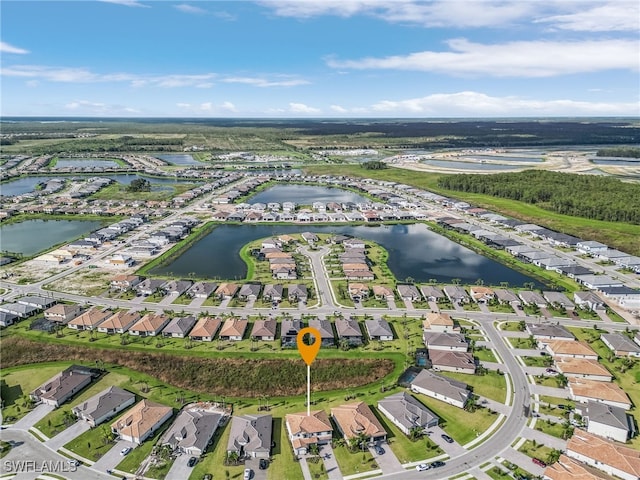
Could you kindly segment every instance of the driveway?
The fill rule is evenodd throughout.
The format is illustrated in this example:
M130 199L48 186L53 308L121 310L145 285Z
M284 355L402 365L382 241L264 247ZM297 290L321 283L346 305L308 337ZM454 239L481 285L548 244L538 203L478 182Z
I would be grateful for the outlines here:
M189 467L187 464L189 460L193 455L185 454L178 455L173 464L166 477L167 480L179 480L188 479L191 473L192 473L193 467ZM213 475L213 472L207 472L210 473Z
M369 450L373 456L379 467L382 470L383 474L395 473L396 472L404 471L404 469L399 461L389 446L385 443L379 445L384 449L384 453L382 455L378 455L373 447L370 447Z
M90 429L90 425L84 421L78 421L60 433L45 442L45 445L52 449L52 450L56 451L69 442Z
M442 434L445 434L441 427L437 426L431 429L432 433L429 437L432 441L438 445L447 455L452 458L468 453L460 444L455 441L451 443L446 442L442 437Z
M126 447L135 448L136 444L135 443L123 440L118 440L116 444L97 461L96 461L92 467L93 469L104 472L114 469L124 458L119 452Z
M40 404L34 408L34 409L13 425L13 428L21 430L28 430L34 425L47 415L48 413L52 412L55 408L54 406L46 404Z
M267 480L267 474L268 470L259 470L259 459L253 458L245 461L245 468L250 468L253 472L251 479L254 480ZM188 478L187 476L182 478Z
M329 480L339 480L343 478L343 476L335 457L333 450L330 444L320 446L320 450L319 452L324 464L325 470L327 473Z

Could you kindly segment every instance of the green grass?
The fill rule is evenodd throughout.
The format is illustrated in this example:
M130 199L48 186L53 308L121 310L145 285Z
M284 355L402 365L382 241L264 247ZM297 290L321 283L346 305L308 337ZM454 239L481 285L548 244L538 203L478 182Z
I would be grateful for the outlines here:
M530 341L528 337L520 338L509 337L508 340L514 348L519 349L528 349L537 348L534 346L532 346Z
M130 473L135 473L146 457L150 454L152 449L155 444L161 437L164 432L170 426L174 419L175 418L171 418L163 424L161 428L157 431L149 438L135 448L117 465L116 469Z
M321 480L328 479L328 475L323 462L320 457L314 457L316 458L311 458L307 460L308 467L311 474L311 478L314 479Z
M120 386L128 381L128 377L122 374L111 372L104 376L97 382L91 385L76 396L65 405L55 410L50 413L37 423L34 426L44 434L50 438L63 431L66 427L63 421L63 416L65 411L69 411L72 407L77 405L106 389L112 386Z
M5 441L0 440L0 459L7 455L10 451L12 447L13 446L9 443Z
M341 471L344 476L352 475L377 469L378 466L370 452L367 450L363 452L361 451L356 451L355 453L351 453L346 446L337 446L332 449Z
M493 480L503 480L508 478L510 479L512 478L509 473L503 470L496 466L495 466L490 469L486 470L485 473L490 476Z
M505 376L493 371L489 371L484 375L472 375L460 373L443 371L439 374L465 383L471 386L475 394L503 403L506 401L506 381Z
M533 377L536 385L546 386L556 388L560 388L555 376L539 376L537 375Z
M545 356L540 356L536 357L532 356L523 356L522 359L526 366L531 367L548 367L552 366L553 362L547 359L551 357Z
M507 313L511 314L515 312L514 311L510 304L503 304L498 303L494 304L490 304L489 303L488 308L491 312L498 313Z
M112 441L108 441L106 435L109 431L109 422L88 430L65 445L65 448L89 460L96 461L111 449L116 443Z
M537 443L534 445L532 440L526 440L522 446L517 450L532 458L537 458L545 462L547 457L552 450L550 447Z
M492 350L487 348L483 348L485 349L477 349L473 351L473 355L479 360L481 361L492 362L497 363L497 359L494 354Z
M538 419L536 422L535 429L549 435L562 439L563 435L564 429L561 423L546 422L548 421Z

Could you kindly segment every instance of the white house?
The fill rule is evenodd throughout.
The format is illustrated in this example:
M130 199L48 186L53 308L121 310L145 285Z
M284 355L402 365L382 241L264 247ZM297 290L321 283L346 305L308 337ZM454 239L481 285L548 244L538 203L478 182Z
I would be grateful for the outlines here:
M426 369L421 371L411 383L411 389L413 392L420 393L463 409L470 397L471 393L468 386L462 382L438 375Z

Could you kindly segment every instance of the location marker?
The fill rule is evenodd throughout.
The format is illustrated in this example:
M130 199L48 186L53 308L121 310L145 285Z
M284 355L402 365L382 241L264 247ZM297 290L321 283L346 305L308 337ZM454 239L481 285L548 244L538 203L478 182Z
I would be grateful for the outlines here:
M298 332L297 337L297 346L300 354L307 366L310 366L314 361L319 351L321 344L321 335L319 331L312 327L305 327ZM314 341L308 345L304 342L304 336L308 334L313 337Z
M297 337L297 346L300 354L307 366L307 416L310 416L310 366L314 361L319 351L321 344L321 335L319 331L312 327L305 327L298 332ZM308 345L304 342L304 336L308 334L311 337L313 337L313 342Z

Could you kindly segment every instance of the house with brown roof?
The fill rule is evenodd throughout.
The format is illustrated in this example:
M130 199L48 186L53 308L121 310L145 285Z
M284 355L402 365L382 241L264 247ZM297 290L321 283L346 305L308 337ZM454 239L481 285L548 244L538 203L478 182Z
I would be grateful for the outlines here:
M139 275L133 275L122 274L112 277L110 284L111 289L115 290L124 291L128 290L135 287L137 285L143 280Z
M477 303L487 303L495 298L494 290L488 287L475 285L469 288L469 292L472 299Z
M327 414L321 409L316 411L311 411L309 416L306 412L300 413L287 414L285 418L285 423L289 439L291 442L293 449L295 455L305 455L308 451L309 447L314 444L319 445L323 445L331 442L333 430L331 423Z
M118 311L109 317L98 326L98 331L102 333L112 334L119 333L121 334L126 332L132 326L141 318L141 314L137 311L131 311L127 312L123 311Z
M580 378L604 382L612 382L612 375L605 367L596 361L592 360L577 358L568 358L556 357L554 358L556 369L567 377Z
M442 332L452 332L458 330L455 326L453 319L448 314L444 313L439 313L430 312L426 316L423 322L423 330L427 331Z
M476 365L472 354L468 352L433 350L429 349L429 358L432 364L433 370L450 371L471 374L475 374Z
M220 318L201 317L189 334L189 339L196 341L212 341L222 322Z
M81 309L79 305L73 304L65 304L59 303L45 310L44 315L45 319L59 323L65 324L80 314Z
M145 315L132 326L130 327L129 332L132 335L144 337L151 336L158 336L162 330L170 321L170 317L164 314L149 313Z
M239 288L239 285L232 283L221 283L215 291L215 296L220 299L231 299L237 292Z
M556 463L547 466L544 472L544 480L611 480L607 476L594 469L563 454Z
M97 307L92 307L92 308L83 313L67 323L67 326L72 329L79 330L95 330L100 324L102 322L112 315L112 311L108 310L102 310Z
M600 402L609 405L614 406L628 410L631 408L631 400L623 389L615 383L611 382L605 382L574 378L569 378L568 387L571 395L571 399L575 401L584 403L590 401Z
M426 347L430 350L454 351L459 352L466 352L469 346L466 339L462 334L454 332L444 332L425 330L427 331L423 331L423 340Z
M224 323L220 331L219 336L220 340L235 341L241 341L248 325L248 321L249 320L235 317L232 318L228 318Z
M640 477L640 451L632 449L616 442L606 440L596 435L577 429L569 440L566 447L566 455L571 458L575 459L613 476L626 480L638 480Z
M374 285L372 288L373 294L376 299L380 300L389 298L389 297L393 299L394 295L393 291L389 288L385 286L378 285Z
M255 340L270 341L275 340L276 334L277 324L277 320L272 318L267 319L262 319L256 320L253 326L251 333L251 338Z
M173 408L143 399L116 421L111 424L111 431L121 439L135 443L140 444L158 430L163 423L170 419L173 414Z
M546 345L546 349L553 357L568 358L579 358L597 360L599 355L585 342L561 340L551 340Z
M353 438L356 438L363 434L369 444L385 440L387 433L368 405L362 401L357 403L345 404L331 409L331 415L341 435L348 441Z
M353 300L357 300L366 299L369 294L369 288L367 284L361 283L357 283L353 282L348 284L348 291L350 296Z

